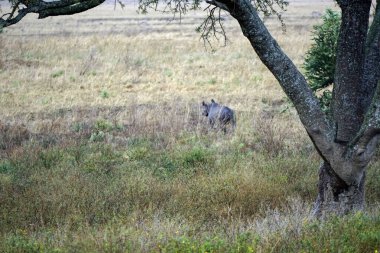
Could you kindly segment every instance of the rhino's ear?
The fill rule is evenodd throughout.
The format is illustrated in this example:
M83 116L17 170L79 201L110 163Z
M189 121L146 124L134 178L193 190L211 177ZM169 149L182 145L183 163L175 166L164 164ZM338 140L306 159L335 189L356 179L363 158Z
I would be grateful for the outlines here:
M213 103L216 103L214 99L211 99L212 104Z
M207 106L207 105L203 100L202 102L202 106Z

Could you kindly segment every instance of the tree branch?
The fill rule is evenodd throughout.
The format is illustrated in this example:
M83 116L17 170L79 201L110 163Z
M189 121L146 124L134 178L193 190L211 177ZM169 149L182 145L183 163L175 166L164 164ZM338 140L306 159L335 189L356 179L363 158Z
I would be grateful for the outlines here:
M368 32L366 44L366 47L367 53L369 49L378 36L379 35L380 17L380 0L377 0L377 3L374 16L372 23Z
M368 30L368 23L371 4L371 0L342 0L338 2L342 10L342 20L340 29L337 49L336 62L334 81L332 107L332 114L334 122L336 126L336 141L342 143L349 143L355 136L359 130L364 118L367 108L363 108L361 103L357 103L359 97L361 101L371 101L371 97L363 97L367 90L363 85L365 54L365 49L366 37Z
M380 81L380 0L377 0L376 12L372 24L368 33L366 44L366 55L365 72L363 85L367 87L367 92L370 93L372 103L370 105L362 104L368 108L366 115L365 120L360 130L357 135L350 144L351 147L357 146L358 152L363 152L371 142L380 132L380 86L379 88Z
M348 148L335 149L333 153L341 153L333 163L340 165L344 170L340 171L333 170L348 184L351 185L357 185L361 180L364 171L374 154L377 146L380 140L380 89L378 84L373 101L369 109L362 127L355 138L349 143Z
M66 15L70 15L82 12L91 9L101 4L106 0L60 0L48 2L41 0L37 0L33 1L19 1L26 7L19 10L18 14L13 18L14 9L10 16L5 20L2 16L0 19L0 27L6 27L18 23L26 14L31 13L35 13L39 14L39 19L45 18L51 16Z
M362 92L361 97L366 99L362 99L360 105L366 113L370 105L375 92L378 81L380 78L380 0L377 0L377 4L373 20L368 33L366 43L366 57L365 61L362 88Z
M379 80L375 94L373 98L373 101L370 107L366 116L365 122L363 124L361 129L356 137L350 144L350 146L355 148L360 153L364 152L371 141L375 137L380 134L380 89L379 84L380 86L380 82Z
M75 0L64 0L54 1L46 2L42 0L39 0L37 4L33 4L36 5L37 5L45 9L50 8L50 9L57 8L67 7L68 6L77 4L81 2L87 1L89 0L81 0L83 1Z
M37 18L42 19L50 16L69 15L70 15L82 12L88 10L97 6L104 2L106 0L90 0L86 1L80 1L79 4L76 0L76 3L62 7L64 6L54 7L48 7L38 12L39 13L39 17Z
M212 50L212 44L210 40L210 37L214 37L217 41L223 40L223 43L225 47L226 45L228 40L224 28L223 23L221 20L221 13L222 9L212 5L210 5L203 10L208 12L207 16L199 27L197 27L196 31L200 33L201 33L201 37L203 40L206 49L208 45ZM217 15L215 12L218 11Z
M19 10L18 14L13 18L10 18L6 19L0 18L0 28L6 27L17 23L24 17L26 17L24 16L30 12L25 8L23 9Z
M10 13L8 18L6 19L11 19L13 16L15 12L18 8L21 2L19 1L17 1L14 5L12 10L11 13Z

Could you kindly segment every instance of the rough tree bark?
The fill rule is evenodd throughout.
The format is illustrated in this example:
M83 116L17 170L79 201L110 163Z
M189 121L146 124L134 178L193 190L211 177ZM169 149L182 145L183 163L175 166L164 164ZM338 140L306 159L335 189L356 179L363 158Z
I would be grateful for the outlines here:
M365 101L369 99L361 96L363 93L361 84L363 79L365 55L365 45L371 4L371 0L360 0L354 1L340 0L338 3L342 10L342 19L339 38L337 47L336 70L335 72L332 105L333 118L336 129L336 135L335 140L338 142L347 143L353 138L360 128L364 118L364 113L367 108L363 108L361 103L358 103L358 100Z
M340 144L343 151L341 159L346 159L344 152L347 148L347 144L356 136L363 122L365 114L368 108L364 105L368 104L374 94L371 92L367 92L367 87L362 85L364 76L365 50L371 0L357 1L344 1L337 1L342 10L342 19L337 51L336 69L334 83L332 105L332 116L336 131L335 134L334 142ZM319 215L323 212L329 212L346 213L352 210L363 209L365 198L364 188L365 178L365 169L363 169L361 179L355 184L350 184L341 179L335 172L328 160L321 165L319 173L318 196L315 205L315 213Z
M362 178L357 186L353 186L349 185L337 175L331 167L329 163L324 161L321 165L319 171L318 196L313 208L314 215L321 216L327 213L345 214L351 211L356 210L362 210L364 207L365 194L364 190L365 176L365 171Z
M363 93L360 95L368 99L362 101L362 107L367 110L372 100L377 84L377 82L380 78L380 69L378 65L380 61L380 52L379 48L380 42L380 35L379 31L380 27L380 0L377 0L377 3L374 18L367 36L366 45L366 60L364 68L364 75L361 92Z

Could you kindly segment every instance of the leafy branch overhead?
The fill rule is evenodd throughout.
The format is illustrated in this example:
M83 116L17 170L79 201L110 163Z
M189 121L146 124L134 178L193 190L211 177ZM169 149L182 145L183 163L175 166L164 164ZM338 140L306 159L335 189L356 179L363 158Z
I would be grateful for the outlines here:
M340 14L330 9L328 9L323 17L322 16L323 23L313 27L313 44L306 54L305 61L303 65L305 71L305 75L311 88L314 92L323 91L322 95L320 97L320 101L324 111L327 111L329 107L332 95L331 91L325 89L334 83L334 79L336 59L336 55L337 45L341 20Z

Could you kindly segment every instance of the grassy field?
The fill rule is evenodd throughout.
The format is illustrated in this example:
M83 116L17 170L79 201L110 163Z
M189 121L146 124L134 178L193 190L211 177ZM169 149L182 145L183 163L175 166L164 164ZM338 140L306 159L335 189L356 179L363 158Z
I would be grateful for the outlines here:
M311 216L312 204L316 196L319 158L300 123L276 81L254 53L235 21L225 16L225 27L229 40L226 47L219 47L216 41L213 49L205 47L196 30L205 14L201 12L189 12L180 22L171 15L154 13L139 16L132 5L123 10L105 5L82 14L38 20L31 16L0 34L0 252L377 252L380 248L380 162L377 157L370 166L367 176L367 212L319 221ZM280 21L269 17L265 22L286 53L300 66L311 41L310 29L319 21L318 15L327 7L336 8L332 2L294 1L283 16L288 30L283 32ZM234 109L237 114L237 130L232 134L225 135L210 130L200 111L201 102L213 99Z

